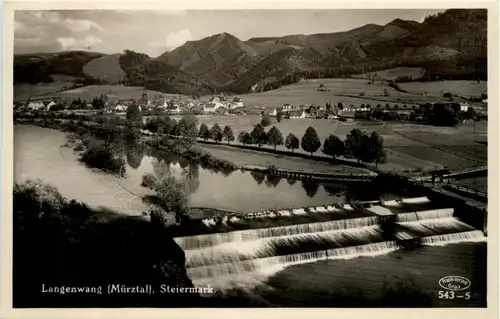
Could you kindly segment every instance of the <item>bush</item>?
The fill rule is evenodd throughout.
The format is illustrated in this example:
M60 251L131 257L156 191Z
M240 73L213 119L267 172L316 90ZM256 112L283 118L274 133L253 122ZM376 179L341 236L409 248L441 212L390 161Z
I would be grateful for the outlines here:
M79 142L74 148L73 150L77 152L85 151L86 150L86 146L82 143L84 142Z
M98 168L103 170L112 172L117 174L121 176L125 175L126 168L125 161L122 157L114 156L112 152L100 145L87 149L81 156L81 161L92 167Z
M270 125L271 124L271 120L269 116L265 115L262 119L261 121L261 125L264 127L266 127Z
M153 189L153 188L157 182L157 180L156 176L150 173L145 173L142 178L142 182L141 186L151 189Z
M17 216L22 219L37 218L50 215L58 214L65 204L65 200L56 188L37 179L35 180L29 180L21 184L15 184L13 189L14 199L14 207L18 208L18 212L22 213L22 216Z

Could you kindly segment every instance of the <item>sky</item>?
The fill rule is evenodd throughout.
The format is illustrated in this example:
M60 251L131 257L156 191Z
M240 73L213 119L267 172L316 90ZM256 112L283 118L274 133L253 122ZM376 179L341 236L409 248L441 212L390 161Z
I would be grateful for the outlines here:
M114 10L100 11L81 10L49 11L16 11L14 18L14 50L15 54L26 53L36 53L57 52L69 50L86 50L105 53L121 53L126 49L147 54L154 57L182 45L187 41L200 39L219 33L227 32L245 41L253 37L266 37L302 34L327 33L345 31L371 23L384 25L397 18L422 22L425 17L444 10L422 9L363 10L356 10L193 10L159 11L118 11Z

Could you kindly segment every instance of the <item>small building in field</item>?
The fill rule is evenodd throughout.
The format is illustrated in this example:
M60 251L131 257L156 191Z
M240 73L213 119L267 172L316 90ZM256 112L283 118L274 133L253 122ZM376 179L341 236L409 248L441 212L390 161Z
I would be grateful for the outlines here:
M465 112L469 109L470 106L471 108L471 105L467 103L460 103L460 111Z
M307 117L306 112L305 110L299 110L290 112L289 111L290 115L290 119L303 119Z
M33 110L40 110L45 109L45 104L41 101L30 101L27 106L28 109Z
M125 112L127 110L127 106L121 104L117 104L114 108L114 111L117 112Z
M121 99L123 100L118 100L118 104L121 105L129 106L130 105L135 103L135 100L133 99Z
M55 103L57 102L51 101L50 101L46 106L46 110L49 111L51 107L52 107L57 104Z
M347 121L350 122L354 121L356 110L350 108L348 109L339 110L338 114L338 118L341 120Z
M203 111L206 113L214 113L218 110L217 109L221 107L214 103L208 103L203 106Z
M180 114L181 110L181 108L179 104L175 103L172 104L166 107L166 109L167 113L176 115Z
M223 101L223 97L215 96L210 99L209 104L213 104L214 105L213 107L215 110L221 107L226 107L226 105Z
M234 97L232 101L231 106L232 109L238 108L242 108L244 107L244 103L243 102L239 97Z

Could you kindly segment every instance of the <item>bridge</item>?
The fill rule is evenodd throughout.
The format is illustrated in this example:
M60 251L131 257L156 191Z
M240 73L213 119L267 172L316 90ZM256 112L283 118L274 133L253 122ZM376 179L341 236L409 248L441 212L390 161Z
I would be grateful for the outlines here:
M368 182L374 179L378 175L375 173L324 173L313 172L295 171L282 169L259 167L261 166L246 166L241 168L250 171L256 171L279 177L298 180L330 181L360 182Z
M451 178L455 178L466 177L466 176L483 172L487 172L488 168L487 166L478 166L480 167L475 167L462 169L458 169L444 172L440 173L429 174L421 176L416 176L410 177L410 181L417 182L437 182L447 180Z
M453 184L448 184L443 187L447 189L458 191L464 193L475 195L480 198L483 199L487 200L488 196L487 192L482 191L472 188L465 186Z

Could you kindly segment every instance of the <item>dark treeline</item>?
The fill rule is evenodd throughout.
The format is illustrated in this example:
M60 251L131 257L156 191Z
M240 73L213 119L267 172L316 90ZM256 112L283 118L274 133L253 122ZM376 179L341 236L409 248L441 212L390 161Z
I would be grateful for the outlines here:
M42 82L50 83L54 81L52 74L63 74L81 78L75 84L81 83L86 85L97 84L102 84L100 81L87 76L83 72L83 66L87 63L94 59L102 56L102 54L79 51L71 51L63 53L50 55L50 54L40 56L40 59L33 59L29 56L18 55L14 57L14 83L29 83L34 84Z
M356 111L354 115L354 119L371 120L396 121L412 121L435 126L455 126L460 122L466 120L476 121L487 120L487 115L478 113L471 106L465 111L461 110L460 103L427 103L416 106L409 106L405 104L391 106L388 104L385 105L377 104L374 109L370 104L360 106L371 110L365 111Z
M119 61L121 67L125 72L125 85L132 86L143 86L147 89L154 90L166 93L193 95L194 94L207 94L214 93L215 89L208 84L177 68L171 66L159 60L153 59L147 55L129 50L125 50L124 54L120 56Z

